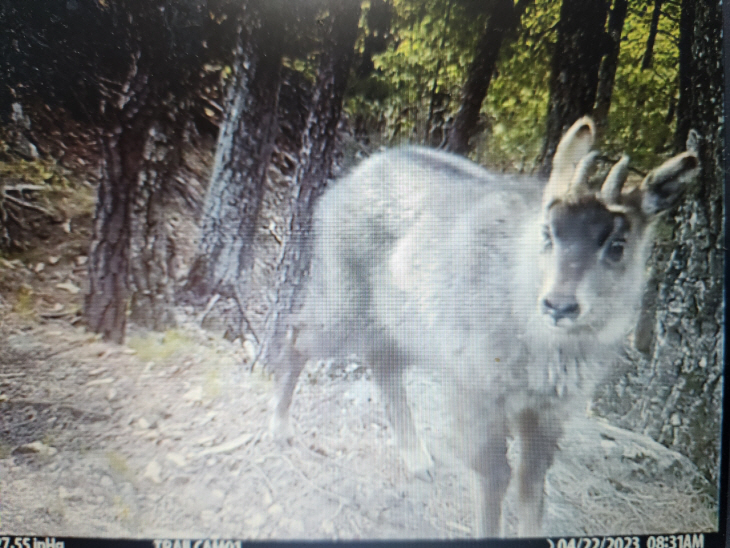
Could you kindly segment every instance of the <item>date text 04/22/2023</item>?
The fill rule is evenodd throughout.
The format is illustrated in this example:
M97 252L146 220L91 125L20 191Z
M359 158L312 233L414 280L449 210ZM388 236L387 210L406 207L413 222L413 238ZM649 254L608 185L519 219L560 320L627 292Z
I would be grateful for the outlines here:
M658 535L652 535L647 537L631 536L603 537L563 538L555 539L546 539L550 548L704 548L704 534L691 534Z

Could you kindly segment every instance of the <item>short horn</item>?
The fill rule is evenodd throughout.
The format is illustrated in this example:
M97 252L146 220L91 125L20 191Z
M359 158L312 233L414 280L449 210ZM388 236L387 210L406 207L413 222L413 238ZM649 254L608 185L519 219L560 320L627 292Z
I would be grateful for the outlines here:
M595 165L598 155L598 151L592 151L581 159L576 168L570 187L570 193L574 195L578 195L586 193L588 186L588 180L591 172Z
M606 204L618 204L623 186L628 176L628 168L630 157L624 154L616 164L612 168L609 172L601 188L601 197Z

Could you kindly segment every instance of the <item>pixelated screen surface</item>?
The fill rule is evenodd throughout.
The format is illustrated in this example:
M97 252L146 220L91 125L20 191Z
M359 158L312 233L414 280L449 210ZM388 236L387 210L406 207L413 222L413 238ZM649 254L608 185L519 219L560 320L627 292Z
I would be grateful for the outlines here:
M56 4L0 2L0 237L0 546L36 548L67 545L237 546L249 541L477 540L518 545L521 538L549 548L659 548L724 546L727 494L724 423L724 79L721 4L633 0L593 1L241 0L70 0Z

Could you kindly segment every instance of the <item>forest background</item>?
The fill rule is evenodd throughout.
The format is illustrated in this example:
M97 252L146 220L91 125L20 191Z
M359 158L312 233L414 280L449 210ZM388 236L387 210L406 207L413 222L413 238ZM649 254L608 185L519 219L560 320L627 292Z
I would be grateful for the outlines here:
M600 390L595 411L623 427L643 433L691 458L712 486L718 484L724 319L723 75L720 2L693 0L308 0L65 0L0 1L0 115L2 119L0 167L0 298L18 314L33 306L33 289L9 274L19 263L38 269L35 251L51 238L71 234L70 217L88 218L81 306L60 315L116 343L123 342L129 327L166 332L189 318L246 346L262 364L284 330L279 319L294 306L308 267L307 241L313 205L328 181L377 148L414 141L466 155L491 169L545 176L560 134L583 114L595 117L605 166L627 152L637 176L684 148L691 128L697 130L702 169L700 181L661 229L641 318L627 348L626 366Z

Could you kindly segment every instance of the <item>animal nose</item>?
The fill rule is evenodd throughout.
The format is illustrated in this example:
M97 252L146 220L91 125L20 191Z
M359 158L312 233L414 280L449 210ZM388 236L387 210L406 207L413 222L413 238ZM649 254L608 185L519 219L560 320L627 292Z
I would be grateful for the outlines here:
M546 297L543 301L543 313L550 315L556 325L561 319L567 319L574 320L579 316L580 310L579 304L573 300L563 302L551 299Z

